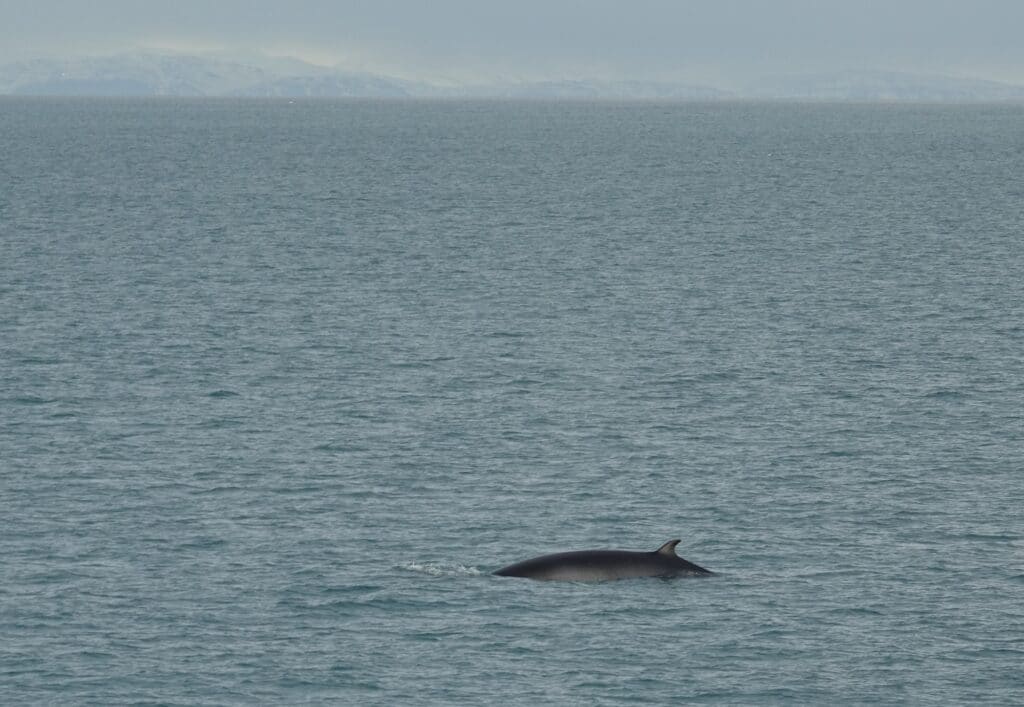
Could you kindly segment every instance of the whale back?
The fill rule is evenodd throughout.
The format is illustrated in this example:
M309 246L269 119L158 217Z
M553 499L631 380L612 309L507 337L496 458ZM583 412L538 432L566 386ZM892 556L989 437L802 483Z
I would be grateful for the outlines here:
M646 577L671 577L687 575L711 575L711 572L679 557L674 551L680 540L671 540L653 552L639 552L619 550L592 550L556 553L528 559L497 570L494 575L520 577L542 580L579 581L594 581Z

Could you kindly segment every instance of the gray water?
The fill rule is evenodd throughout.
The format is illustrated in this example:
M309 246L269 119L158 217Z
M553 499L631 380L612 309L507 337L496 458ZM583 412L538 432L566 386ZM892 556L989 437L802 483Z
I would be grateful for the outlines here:
M1010 704L1024 699L1024 106L223 101L1 99L0 104L0 692L4 703L657 704ZM551 584L490 576L494 568L544 552L605 547L649 551L678 536L680 555L719 573L710 578Z

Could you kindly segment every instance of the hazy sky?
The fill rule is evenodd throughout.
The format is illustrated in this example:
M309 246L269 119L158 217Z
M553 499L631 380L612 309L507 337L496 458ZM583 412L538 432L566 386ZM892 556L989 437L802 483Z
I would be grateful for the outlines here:
M355 68L437 79L580 77L690 80L717 83L749 80L765 74L808 73L837 69L894 69L995 78L1024 83L1024 0L675 0L369 0L362 2L331 0L0 0L0 63L35 57L117 52L142 47L173 47L181 49L260 50Z

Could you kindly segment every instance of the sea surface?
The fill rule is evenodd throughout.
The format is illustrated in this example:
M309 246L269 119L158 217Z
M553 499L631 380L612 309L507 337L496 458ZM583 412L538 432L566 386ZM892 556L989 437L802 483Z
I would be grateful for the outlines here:
M620 704L1024 704L1024 106L542 102L1 99L0 104L0 700L5 704L615 705ZM649 550L681 537L680 555L718 573L703 579L552 583L491 576L495 568L545 552L598 548Z

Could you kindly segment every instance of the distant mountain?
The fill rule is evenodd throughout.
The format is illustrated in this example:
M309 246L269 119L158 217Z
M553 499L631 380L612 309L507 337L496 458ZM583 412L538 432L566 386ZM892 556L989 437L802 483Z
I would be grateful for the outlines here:
M270 77L264 69L214 58L146 53L134 53L121 55L64 60L37 60L0 67L0 93L27 95L103 95L198 96L226 94L240 86L266 81Z
M458 95L506 98L608 99L675 99L706 100L727 98L733 96L728 92L710 87L657 82L633 81L562 80L552 81L483 85L458 89Z
M436 89L429 85L365 73L347 72L305 63L295 59L252 56L239 59L215 56L172 55L146 52L66 60L37 60L0 67L0 94L30 95L159 96L350 97L395 97L436 94Z
M270 79L232 91L230 95L258 97L406 97L420 94L426 91L425 85L367 74L347 73L338 73L318 76L294 76Z
M510 82L455 86L445 86L309 64L298 59L257 54L199 56L153 52L139 52L109 56L60 60L37 60L0 67L0 94L41 95L143 96L354 97L431 97L659 100L775 99L782 100L898 101L1024 101L1024 87L991 81L876 71L855 71L764 79L733 93L712 87L650 81L566 80Z
M484 84L453 87L311 65L295 59L248 56L194 56L141 52L110 56L64 60L39 60L0 67L0 94L37 95L316 97L458 97L614 99L710 99L729 97L728 93L714 88L661 82L578 80Z
M1024 87L985 80L879 71L846 71L835 73L769 78L747 87L742 94L754 98L855 101L929 101L946 102L969 101L1007 101L1024 99Z

